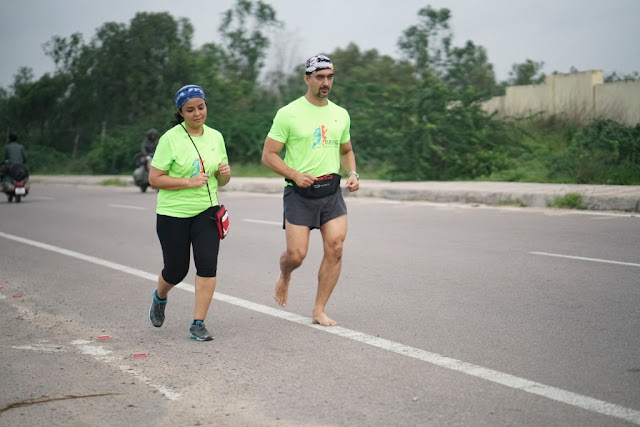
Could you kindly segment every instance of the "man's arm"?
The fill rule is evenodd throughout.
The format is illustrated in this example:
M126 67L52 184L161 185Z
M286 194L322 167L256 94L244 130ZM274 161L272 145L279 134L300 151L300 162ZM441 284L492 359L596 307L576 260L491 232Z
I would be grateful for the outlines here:
M346 143L340 145L340 161L343 168L347 173L354 172L356 171L356 166L355 155L352 146L351 141L347 141ZM347 183L346 185L350 192L357 191L359 188L359 180L358 175L352 174L347 177Z
M312 184L316 177L310 174L303 174L286 165L279 155L283 148L284 144L268 137L266 137L263 149L262 158L262 163L270 169L282 176L293 181L300 187L306 188Z

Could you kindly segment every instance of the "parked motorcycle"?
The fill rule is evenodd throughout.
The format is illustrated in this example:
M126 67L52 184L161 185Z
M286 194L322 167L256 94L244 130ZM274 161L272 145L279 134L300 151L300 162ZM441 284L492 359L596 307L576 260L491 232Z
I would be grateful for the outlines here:
M5 167L5 173L2 179L2 190L7 196L8 202L13 202L14 198L16 203L18 203L29 193L30 185L28 178L29 174L28 168L22 164L16 164L9 167Z
M133 179L136 186L140 187L142 192L146 192L147 188L150 186L149 181L149 171L151 163L152 156L141 152L137 154L134 158L134 162L135 168L133 175Z

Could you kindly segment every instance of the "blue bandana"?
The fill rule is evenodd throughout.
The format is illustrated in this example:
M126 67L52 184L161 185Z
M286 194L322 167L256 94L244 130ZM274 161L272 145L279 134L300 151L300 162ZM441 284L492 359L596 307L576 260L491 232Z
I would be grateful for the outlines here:
M205 95L203 89L199 86L191 84L184 86L177 91L175 95L175 100L176 108L179 109L191 98L201 98L206 101Z

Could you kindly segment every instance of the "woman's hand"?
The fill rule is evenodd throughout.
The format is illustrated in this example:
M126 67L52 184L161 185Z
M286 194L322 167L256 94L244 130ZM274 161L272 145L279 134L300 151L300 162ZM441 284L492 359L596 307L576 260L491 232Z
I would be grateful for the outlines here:
M230 177L231 173L231 171L230 167L228 163L219 163L218 166L218 176Z
M189 187L195 188L204 186L208 181L210 176L209 174L205 173L201 173L191 178L189 178Z
M218 166L218 170L215 174L219 186L223 186L227 184L230 180L231 176L231 171L230 167L228 163L219 163Z

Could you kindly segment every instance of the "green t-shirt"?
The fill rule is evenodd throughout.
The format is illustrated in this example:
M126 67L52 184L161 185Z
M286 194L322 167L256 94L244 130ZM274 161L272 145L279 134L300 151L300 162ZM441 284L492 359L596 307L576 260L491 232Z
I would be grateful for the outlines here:
M350 118L347 110L330 101L326 106L315 106L302 96L278 110L267 137L284 144L286 148L284 162L290 167L300 172L320 176L331 173L340 173L340 145L350 141Z
M191 137L197 148L197 151L184 128L179 124L167 131L159 140L151 165L160 170L168 171L168 176L182 178L189 178L201 173L201 167L198 155L199 152L204 164L205 171L210 174L208 184L198 188L189 188L178 190L166 190L160 189L158 193L156 212L162 215L184 218L193 217L210 207L218 204L217 190L218 184L214 174L218 169L218 163L229 163L222 134L218 131L205 125L202 136ZM211 196L209 200L208 188Z

